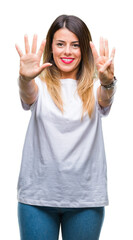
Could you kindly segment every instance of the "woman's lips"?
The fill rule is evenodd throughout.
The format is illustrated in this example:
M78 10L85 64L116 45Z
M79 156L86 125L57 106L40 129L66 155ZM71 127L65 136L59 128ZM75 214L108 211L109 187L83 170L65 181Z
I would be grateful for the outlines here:
M73 62L74 60L74 58L61 58L61 61L66 64L69 64Z

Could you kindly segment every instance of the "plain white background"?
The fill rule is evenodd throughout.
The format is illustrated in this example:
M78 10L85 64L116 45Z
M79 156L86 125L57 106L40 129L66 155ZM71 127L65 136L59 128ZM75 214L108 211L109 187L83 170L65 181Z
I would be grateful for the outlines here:
M133 200L132 187L133 179L133 149L132 145L133 125L132 103L133 101L133 76L132 71L133 61L132 57L133 49L133 43L132 24L133 20L132 7L132 1L128 0L124 1L118 1L114 0L110 1L105 0L97 1L83 1L69 0L65 1L59 0L55 1L13 0L4 0L0 7L0 71L1 75L0 80L0 238L4 240L12 239L19 240L19 234L17 218L17 192L16 188L21 161L21 156L23 144L28 123L30 116L30 112L26 112L22 110L19 98L17 80L19 69L19 58L15 48L15 43L18 43L23 50L24 44L23 37L26 32L29 36L30 44L34 33L38 34L38 46L46 35L47 31L51 24L58 15L65 14L72 14L81 18L88 26L91 32L95 45L99 50L99 39L101 35L109 40L110 51L114 46L116 47L115 68L115 74L118 79L118 85L114 103L109 116L103 119L103 128L107 158L108 172L108 188L110 204L106 209L106 215L101 234L101 240L113 240L117 239L126 240L124 239L133 240L133 234L132 228Z

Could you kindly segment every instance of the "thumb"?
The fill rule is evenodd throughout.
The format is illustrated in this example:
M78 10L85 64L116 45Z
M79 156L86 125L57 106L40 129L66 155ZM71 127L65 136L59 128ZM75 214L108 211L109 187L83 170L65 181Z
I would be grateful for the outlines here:
M103 66L100 70L101 73L105 72L106 70L111 64L113 60L113 58L110 58Z
M46 67L49 67L53 65L50 63L45 63L41 65L40 68L39 72L41 73Z

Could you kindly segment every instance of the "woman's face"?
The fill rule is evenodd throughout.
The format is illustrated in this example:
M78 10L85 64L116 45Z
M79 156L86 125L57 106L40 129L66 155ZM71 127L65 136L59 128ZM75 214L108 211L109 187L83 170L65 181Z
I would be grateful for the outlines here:
M52 48L53 58L56 65L57 66L61 73L61 77L64 78L71 78L76 79L76 75L78 71L79 66L81 59L81 52L79 44L79 41L76 35L70 31L66 28L62 28L55 32L53 39L52 46Z

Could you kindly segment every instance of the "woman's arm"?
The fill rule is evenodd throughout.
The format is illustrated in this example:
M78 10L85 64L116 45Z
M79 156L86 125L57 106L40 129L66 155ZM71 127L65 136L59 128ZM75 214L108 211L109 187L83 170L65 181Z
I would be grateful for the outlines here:
M98 102L102 107L106 107L112 104L114 93L115 95L116 88L115 86L116 80L114 76L114 63L115 49L112 50L110 58L109 57L109 53L108 42L106 39L100 38L100 54L98 55L97 51L93 43L91 41L90 44L95 62L98 73L98 75L101 84L97 90L97 94Z
M20 96L24 103L31 104L36 100L38 93L38 87L36 83L35 82L35 77L37 77L44 69L45 68L52 65L51 63L46 63L41 66L40 65L41 58L44 50L45 45L45 41L42 41L41 45L38 51L38 53L36 53L37 47L37 35L34 35L32 44L31 53L27 35L26 34L24 38L25 44L25 54L22 52L18 45L16 45L16 49L20 57L20 61L19 82L19 88Z
M106 107L112 104L115 92L116 92L116 83L117 81L115 77L114 76L114 81L109 85L108 86L106 85L107 86L100 85L98 89L97 90L97 97L99 105L103 107Z
M34 79L30 81L28 81L24 80L22 76L20 74L18 84L19 85L19 89L20 97L24 103L31 105L33 103L34 103L37 97L38 93L38 88L37 84L36 84Z

